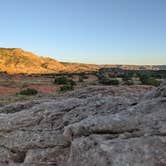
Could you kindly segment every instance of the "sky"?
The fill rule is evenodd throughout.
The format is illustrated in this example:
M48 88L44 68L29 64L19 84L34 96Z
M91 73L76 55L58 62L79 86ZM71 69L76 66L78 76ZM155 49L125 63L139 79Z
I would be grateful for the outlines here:
M166 65L166 0L0 0L0 47L19 48L44 56L48 56L60 61L89 63L104 64L155 64L153 65L160 64Z

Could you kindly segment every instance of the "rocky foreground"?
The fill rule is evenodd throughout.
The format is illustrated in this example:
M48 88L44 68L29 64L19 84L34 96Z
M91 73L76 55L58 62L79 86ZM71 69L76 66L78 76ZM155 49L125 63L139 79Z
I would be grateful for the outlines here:
M11 104L0 108L0 166L166 166L166 83L163 83L160 87L145 94L149 89L146 87L137 86L133 87L125 87L93 86L72 92L64 96L50 99L43 99L21 103Z

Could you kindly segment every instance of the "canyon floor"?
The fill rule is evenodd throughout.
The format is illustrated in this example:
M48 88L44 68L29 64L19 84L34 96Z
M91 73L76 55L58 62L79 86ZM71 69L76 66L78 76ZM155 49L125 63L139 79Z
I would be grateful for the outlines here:
M79 88L67 93L53 96L39 96L30 100L23 100L19 101L15 100L6 104L2 103L0 109L0 166L166 166L166 82L164 82L157 88L142 85L122 86L113 86L91 85Z

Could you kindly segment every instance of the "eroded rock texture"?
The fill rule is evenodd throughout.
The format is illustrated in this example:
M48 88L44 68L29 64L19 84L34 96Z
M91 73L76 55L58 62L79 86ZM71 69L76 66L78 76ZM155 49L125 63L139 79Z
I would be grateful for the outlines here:
M44 99L22 103L16 103L0 108L0 166L88 166L166 166L166 98L165 94L166 88L164 82L159 88L151 91L144 95L145 92L149 91L149 87L133 86L129 87L125 86L118 87L100 86L93 86L82 89L54 99Z

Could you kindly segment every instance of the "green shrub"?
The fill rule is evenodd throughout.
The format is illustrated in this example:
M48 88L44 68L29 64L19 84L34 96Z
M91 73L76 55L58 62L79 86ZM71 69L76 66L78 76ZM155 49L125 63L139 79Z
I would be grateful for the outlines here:
M160 81L157 80L153 78L150 78L146 84L149 85L155 86L159 86L160 85Z
M160 81L157 80L152 77L151 77L147 75L140 75L140 80L142 83L142 84L146 85L159 86L160 85Z
M133 85L134 84L132 79L132 75L129 73L125 73L127 74L122 75L122 80L124 81L124 85Z
M128 81L132 79L132 76L129 74L124 74L122 77L123 81Z
M60 91L63 92L70 91L74 89L72 85L70 84L65 84L67 85L62 85L64 86L60 87Z
M72 80L68 79L70 80L67 80L67 84L69 84L73 86L76 85L76 82Z
M110 78L117 78L117 76L113 74L109 73L108 76Z
M99 80L99 84L100 83L104 85L119 85L119 81L117 79L113 79L103 78Z
M149 79L150 79L150 76L145 74L140 74L139 76L140 80L142 83L143 84L147 84Z
M104 76L104 74L97 73L96 75L99 81L107 77Z
M63 85L69 84L73 86L77 84L71 79L66 78L68 77L61 76L56 78L55 77L54 84Z
M69 91L74 89L74 85L76 85L75 81L71 80L73 79L68 79L68 78L64 76L59 76L61 77L55 78L54 83L55 84L62 85L64 85L60 87L60 92L62 92Z
M110 79L110 84L113 85L119 85L119 81L116 79L112 79L111 81Z
M62 76L55 78L54 83L54 84L63 85L63 84L67 84L68 80L66 77Z
M20 93L18 94L23 95L35 95L39 92L37 90L28 88L27 89L20 91Z

